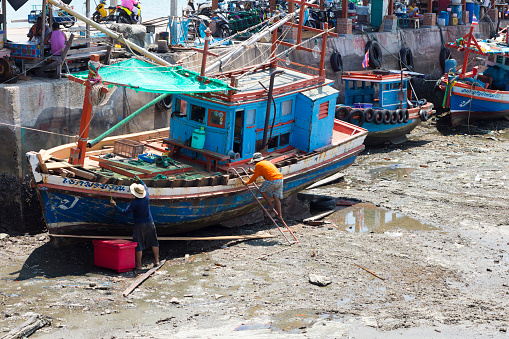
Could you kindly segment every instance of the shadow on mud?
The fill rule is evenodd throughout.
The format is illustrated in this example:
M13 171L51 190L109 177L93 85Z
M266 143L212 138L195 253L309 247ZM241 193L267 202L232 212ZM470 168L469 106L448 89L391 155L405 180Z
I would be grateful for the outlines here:
M34 250L25 261L21 270L10 273L11 277L19 281L35 278L55 278L73 276L84 276L98 274L112 276L118 275L115 271L96 267L94 265L94 250L91 239L69 239L65 242L65 246L54 247L49 241ZM187 254L193 255L211 251L226 246L234 246L241 241L233 240L187 241L160 241L160 259L171 259L183 257ZM209 237L220 236L253 235L260 231L267 231L274 228L271 224L260 223L237 228L227 228L219 226L212 226L204 229L177 235L184 237ZM284 239L277 234L275 238L248 240L247 245L254 246L269 247L283 243ZM143 255L143 265L149 265L153 260L152 252L148 248Z
M509 121L502 119L490 121L476 121L469 124L453 127L451 125L450 113L440 115L436 116L436 127L439 133L444 136L457 135L467 134L472 135L484 135L509 129Z

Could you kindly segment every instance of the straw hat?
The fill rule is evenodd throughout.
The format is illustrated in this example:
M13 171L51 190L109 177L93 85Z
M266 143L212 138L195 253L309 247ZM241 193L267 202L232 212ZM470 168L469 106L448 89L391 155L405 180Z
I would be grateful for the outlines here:
M145 187L141 184L137 184L133 183L130 187L130 192L137 198L143 198L146 196L146 192Z
M261 153L257 153L259 152L255 153L254 153L252 158L250 162L248 163L252 163L260 161L264 159L264 158Z

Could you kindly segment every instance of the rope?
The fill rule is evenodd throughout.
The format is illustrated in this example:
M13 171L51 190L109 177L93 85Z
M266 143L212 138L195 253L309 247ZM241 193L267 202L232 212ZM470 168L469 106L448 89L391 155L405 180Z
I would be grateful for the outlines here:
M46 131L33 128L26 127L24 126L6 123L0 122L0 125L4 125L12 127L18 128L35 131L38 132L50 134L66 137L71 138L73 139L79 137L76 135L72 136L70 135L62 134L54 132Z

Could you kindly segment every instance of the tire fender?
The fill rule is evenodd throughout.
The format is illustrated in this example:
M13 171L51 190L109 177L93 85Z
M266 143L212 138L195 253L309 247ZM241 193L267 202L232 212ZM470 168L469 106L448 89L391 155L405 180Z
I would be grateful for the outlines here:
M414 59L413 54L410 48L406 47L405 47L400 50L399 55L401 61L400 66L401 64L401 69L405 67L410 71L414 71Z
M398 123L399 115L399 114L401 110L399 109L392 111L391 114L390 124L392 124L393 125Z
M406 116L410 116L409 115L408 109L401 109L398 116L398 123L404 123L405 119Z
M353 120L358 117L358 122L356 125L360 127L362 126L365 120L364 112L362 110L358 109L354 109L350 111L347 117L347 122L354 124Z
M336 72L344 70L343 69L343 65L342 58L340 54L340 53L335 52L333 53L332 54L330 60L332 70Z
M370 123L374 121L375 117L375 112L372 108L368 108L364 110L364 119L366 123Z
M335 118L340 120L347 121L347 117L349 113L350 110L345 106L341 106L335 109Z
M370 67L377 69L381 68L382 64L382 52L381 45L376 41L371 41L371 40L366 43L365 48L365 54L369 49L369 62L368 62Z
M429 117L427 111L423 109L421 110L420 110L419 114L420 120L424 122L428 120Z
M383 123L386 124L390 124L391 119L392 115L392 112L389 110L384 110L383 113Z
M379 125L383 123L384 119L384 111L382 110L376 110L375 114L375 118L374 121L375 125Z

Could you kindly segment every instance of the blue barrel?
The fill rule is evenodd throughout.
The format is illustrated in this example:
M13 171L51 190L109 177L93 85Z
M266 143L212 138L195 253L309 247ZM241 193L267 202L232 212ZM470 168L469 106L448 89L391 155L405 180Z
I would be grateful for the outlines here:
M205 138L205 134L204 127L201 127L201 129L195 129L193 132L192 136L191 147L198 149L202 149L204 148Z
M456 70L457 63L455 59L448 59L446 60L445 61L445 73L449 73L450 70L454 74Z
M449 12L445 11L441 11L439 15L439 18L444 19L445 19L445 24L446 26L449 25Z
M470 12L469 13L469 21L471 24L474 13L477 19L478 21L479 19L479 5L477 5L477 12L474 11L476 11L475 6L476 6L474 3L468 2L466 4L466 11Z
M462 19L462 5L451 5L451 13L456 13L457 15L458 20L458 24L463 24Z
M480 4L478 3L474 3L474 12L476 17L479 22L480 19Z

